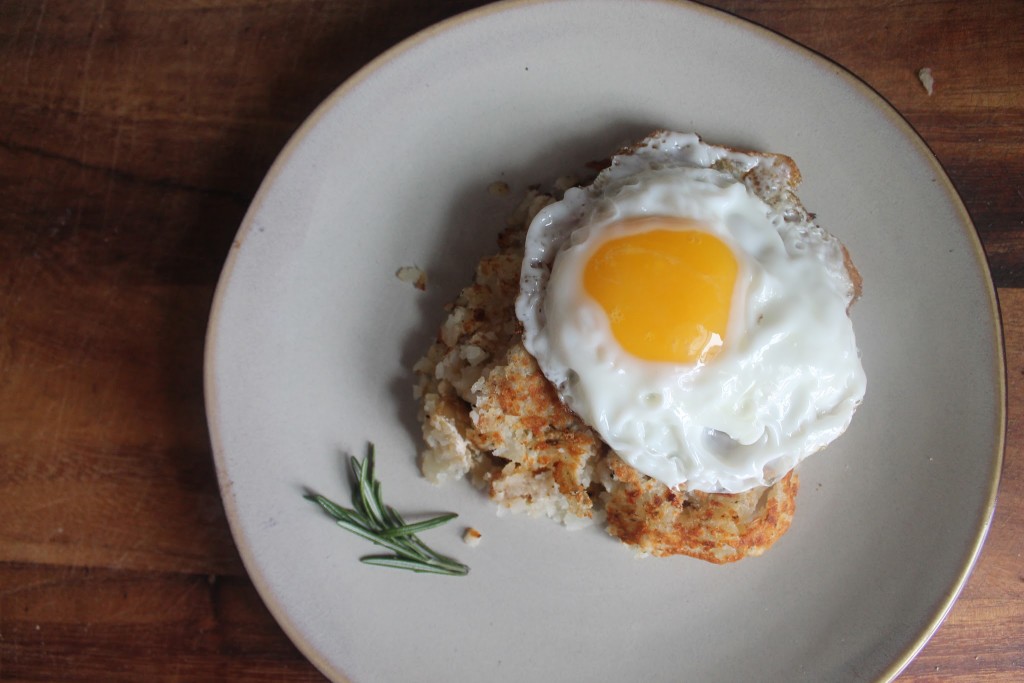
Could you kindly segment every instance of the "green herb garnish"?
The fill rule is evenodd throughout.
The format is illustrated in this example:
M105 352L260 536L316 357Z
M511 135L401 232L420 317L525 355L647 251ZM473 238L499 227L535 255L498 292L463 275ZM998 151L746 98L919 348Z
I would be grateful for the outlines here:
M432 550L417 537L417 533L439 526L457 517L457 513L449 513L409 525L393 508L384 504L381 493L381 485L374 475L374 447L370 443L367 457L361 462L351 455L348 462L352 479L352 497L354 508L345 508L318 494L308 493L305 498L316 503L343 528L393 552L393 555L373 555L360 558L366 564L405 569L421 573L431 573L458 576L467 574L469 570L467 566Z

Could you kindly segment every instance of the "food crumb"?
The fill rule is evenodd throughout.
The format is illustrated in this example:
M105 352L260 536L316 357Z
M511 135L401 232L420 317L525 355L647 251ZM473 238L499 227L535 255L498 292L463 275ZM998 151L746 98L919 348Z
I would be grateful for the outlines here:
M415 266L403 266L398 269L395 274L397 278L403 282L410 283L419 290L424 291L427 285L427 277L425 271Z
M500 181L495 181L489 185L488 190L491 195L498 197L504 197L508 195L510 191L510 187L507 183Z
M471 547L475 547L479 545L482 535L479 531L472 527L468 527L463 534L463 541Z
M558 192L563 193L567 190L577 185L579 181L574 175L565 175L558 178L554 181L554 187Z
M934 77L930 68L923 68L918 71L918 77L929 96L933 95L934 89Z

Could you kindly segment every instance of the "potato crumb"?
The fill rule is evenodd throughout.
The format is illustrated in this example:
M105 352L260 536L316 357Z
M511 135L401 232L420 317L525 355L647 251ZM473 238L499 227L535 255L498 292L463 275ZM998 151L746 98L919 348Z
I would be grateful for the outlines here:
M507 183L500 181L495 181L489 185L488 190L491 195L498 197L505 197L510 193L510 188Z
M566 176L561 176L554 181L554 188L557 192L562 193L571 188L579 184L579 181L577 177L572 175L564 175Z
M419 290L424 291L427 285L427 275L423 270L415 266L403 266L398 269L395 274L397 278L403 282L410 283Z
M934 89L934 77L930 68L923 68L918 71L918 77L924 88L929 96L933 95Z
M475 547L479 545L482 537L482 534L474 528L470 527L465 530L463 537L464 542L471 547Z

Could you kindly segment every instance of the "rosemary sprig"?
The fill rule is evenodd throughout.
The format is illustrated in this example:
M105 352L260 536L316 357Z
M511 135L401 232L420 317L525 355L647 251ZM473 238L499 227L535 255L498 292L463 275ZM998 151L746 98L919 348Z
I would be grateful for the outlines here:
M362 557L361 561L367 564L410 570L416 572L458 576L468 574L469 568L453 559L435 552L423 543L415 534L441 525L457 517L457 513L448 513L409 525L393 508L384 504L380 484L374 473L374 446L370 444L368 453L363 462L351 455L348 462L352 481L353 508L346 508L318 494L308 493L304 498L316 503L343 528L394 553L393 555L374 555Z

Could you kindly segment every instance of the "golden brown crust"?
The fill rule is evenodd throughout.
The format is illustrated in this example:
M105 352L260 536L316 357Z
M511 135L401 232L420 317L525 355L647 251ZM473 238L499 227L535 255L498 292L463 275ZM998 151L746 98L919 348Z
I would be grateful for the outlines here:
M853 296L847 309L848 314L853 304L859 299L862 294L863 288L863 279L859 271L856 267L846 246L842 244L842 249L844 264L853 284Z
M597 436L564 406L552 385L544 377L532 356L516 341L509 349L502 362L494 367L484 378L473 413L474 423L467 435L471 443L481 451L492 453L518 465L507 474L522 474L523 469L534 471L550 471L560 493L565 497L571 513L578 517L590 517L593 504L586 490L590 479L585 469L589 461L603 452L604 446Z
M683 493L637 472L616 457L609 459L617 484L604 498L609 533L641 552L657 556L684 554L714 563L726 563L761 554L789 529L795 510L795 499L798 488L798 477L793 471L774 485L736 494Z

